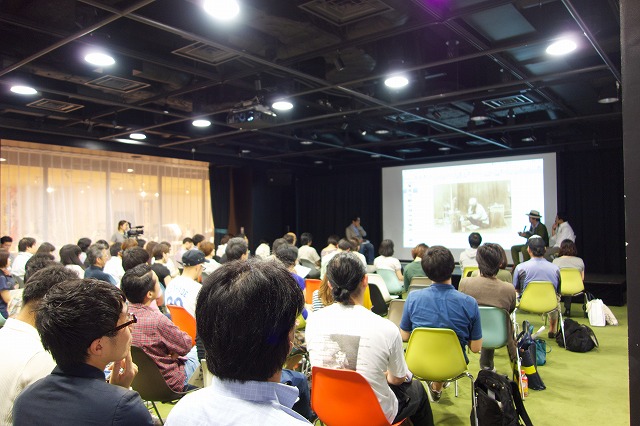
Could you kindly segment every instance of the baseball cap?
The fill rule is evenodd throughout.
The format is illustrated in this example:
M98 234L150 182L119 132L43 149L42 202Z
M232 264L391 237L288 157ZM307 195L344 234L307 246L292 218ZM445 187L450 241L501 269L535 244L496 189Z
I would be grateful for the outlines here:
M182 262L184 266L195 266L203 263L207 261L203 252L199 250L189 250L183 254L182 258Z

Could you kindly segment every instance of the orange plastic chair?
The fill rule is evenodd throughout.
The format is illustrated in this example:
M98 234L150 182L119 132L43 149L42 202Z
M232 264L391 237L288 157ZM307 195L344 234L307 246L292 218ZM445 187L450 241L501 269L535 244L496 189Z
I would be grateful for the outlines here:
M357 371L331 369L314 366L312 370L312 382L311 401L313 409L323 424L334 426L390 426L385 416L374 392L367 380ZM403 420L393 425L400 425L405 421Z
M322 281L318 279L305 279L305 303L308 304L312 304L313 300L312 296L314 291L319 289Z
M192 344L195 345L196 329L196 321L194 317L186 311L183 307L175 305L166 305L169 310L171 314L172 320L175 325L183 331L190 335L192 339Z

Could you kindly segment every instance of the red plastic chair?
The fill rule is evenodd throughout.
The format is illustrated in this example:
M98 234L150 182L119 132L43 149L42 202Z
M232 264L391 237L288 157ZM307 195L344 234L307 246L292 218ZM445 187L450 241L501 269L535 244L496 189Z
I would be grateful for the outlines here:
M312 296L314 291L319 289L322 281L318 279L305 279L305 303L308 304L312 304L313 302Z
M331 426L391 426L383 412L379 402L371 386L361 374L355 371L331 369L314 366L312 370L312 408L324 424ZM405 419L392 425L401 425Z
M182 307L175 305L166 305L170 312L172 320L175 325L183 331L190 335L192 339L192 344L195 345L196 329L196 321L194 317L190 314Z

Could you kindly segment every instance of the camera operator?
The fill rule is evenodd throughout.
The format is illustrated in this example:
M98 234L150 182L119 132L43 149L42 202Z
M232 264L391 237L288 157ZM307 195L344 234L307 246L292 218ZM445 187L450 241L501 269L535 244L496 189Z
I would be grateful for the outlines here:
M114 243L123 243L128 237L128 232L130 228L130 223L125 220L120 220L118 223L118 227L116 232L112 235L111 240Z

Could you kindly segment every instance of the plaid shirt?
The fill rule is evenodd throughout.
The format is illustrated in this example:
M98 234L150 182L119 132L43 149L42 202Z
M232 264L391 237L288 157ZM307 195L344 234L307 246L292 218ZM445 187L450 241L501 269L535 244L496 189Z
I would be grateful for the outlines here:
M186 378L183 359L175 359L171 357L172 352L181 356L185 355L192 349L192 339L187 333L182 331L165 316L156 309L142 304L129 304L129 312L135 314L138 322L133 326L132 335L132 344L143 349L154 361L159 368L165 380L170 388L177 392L183 391Z

